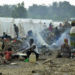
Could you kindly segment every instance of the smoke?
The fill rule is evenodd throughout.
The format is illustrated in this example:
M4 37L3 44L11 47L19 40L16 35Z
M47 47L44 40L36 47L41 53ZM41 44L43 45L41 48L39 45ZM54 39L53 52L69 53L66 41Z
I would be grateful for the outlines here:
M57 41L53 42L53 44L51 46L55 45L59 47L61 47L61 46L64 42L65 37L67 40L68 38L68 42L70 46L70 35L69 37L70 28L66 30L65 31L65 32L61 34L61 35Z
M1 27L0 34L1 36L3 32L7 32L7 34L13 36L11 37L15 37L13 26L14 22L20 29L19 32L20 30L20 35L21 37L26 36L28 31L31 30L33 31L35 40L36 40L38 44L40 43L42 45L44 45L51 46L47 44L49 44L48 41L49 43L51 39L47 41L45 40L47 39L43 39L48 37L46 36L50 34L47 34L50 32L46 32L44 33L44 30L43 32L44 29L48 27L50 22L52 22L50 20L46 21L48 20L41 20L41 24L37 22L40 22L40 19L39 21L35 19L33 20L31 21L33 22L29 22L29 19L26 20L26 19L21 20L23 19L19 20L21 19L14 19L10 18L12 19L8 18L9 19L5 18L7 19L3 18L4 19L0 18L2 22L1 23ZM58 22L54 22L55 24L54 25L56 26L60 23ZM53 43L59 44L58 42L60 42L60 40L57 41ZM46 22L46 25L44 25L44 22ZM42 35L43 33L44 35L45 34L43 37L42 36ZM43 31L41 34L41 33L39 32ZM20 24L19 23L21 23L21 27ZM53 40L51 41L53 42ZM39 42L39 43L38 43L38 42Z
M48 46L48 45L45 41L40 34L41 33L37 33L37 40L41 43L39 44L44 45Z

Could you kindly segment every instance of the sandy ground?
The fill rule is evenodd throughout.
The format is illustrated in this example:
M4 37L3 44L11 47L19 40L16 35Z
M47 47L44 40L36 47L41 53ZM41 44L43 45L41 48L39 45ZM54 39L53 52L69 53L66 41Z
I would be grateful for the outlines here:
M49 56L45 55L47 56L42 56L39 61L35 62L37 63L33 63L27 62L28 63L21 61L15 61L13 62L18 64L15 65L10 65L12 64L8 65L0 65L0 73L1 71L3 75L75 75L75 59L63 58L54 58L56 57L56 53L55 53L51 56ZM43 60L44 57L46 60Z

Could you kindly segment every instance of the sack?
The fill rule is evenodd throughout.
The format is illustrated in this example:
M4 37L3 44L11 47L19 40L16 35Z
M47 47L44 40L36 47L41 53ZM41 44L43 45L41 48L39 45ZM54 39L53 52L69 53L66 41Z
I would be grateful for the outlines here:
M2 42L0 42L0 47L2 47Z
M30 53L32 54L29 56L29 62L34 63L36 62L36 55L34 53Z

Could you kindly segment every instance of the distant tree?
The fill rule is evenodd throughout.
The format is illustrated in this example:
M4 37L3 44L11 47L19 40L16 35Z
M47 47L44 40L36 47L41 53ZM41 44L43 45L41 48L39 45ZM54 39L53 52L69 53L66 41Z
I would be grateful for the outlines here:
M15 18L27 18L27 11L24 7L24 2L20 3L22 4L19 3L15 8L12 13L12 17Z
M56 20L63 20L68 19L72 17L75 17L75 12L74 14L75 10L75 6L70 4L69 2L65 1L63 2L58 2L60 3L55 2L50 6L49 7L41 5L37 6L39 5L34 5L30 7L29 8L28 13L29 11L29 17L36 18L34 17L39 18L37 17L41 18L45 18L44 19L46 18Z
M29 12L29 16L31 16L33 18L46 18L46 14L48 13L48 7L43 5L38 5L40 6L36 5L31 6L29 7L29 11L27 12Z
M9 5L3 5L5 6L0 6L0 16L3 17L11 17L12 9L10 9Z
M52 7L55 8L59 7L58 6L58 3L57 2L53 2L53 3Z
M24 9L24 2L20 3L19 3L16 5L6 5L0 6L0 17L6 17L21 18L27 18L27 17L31 18L46 19L59 20L63 20L68 19L73 17L74 19L75 15L75 6L70 4L69 2L66 1L62 2L58 2L60 3L54 2L52 5L48 6L42 5L38 5L34 4L32 7L31 5L27 11L25 7Z

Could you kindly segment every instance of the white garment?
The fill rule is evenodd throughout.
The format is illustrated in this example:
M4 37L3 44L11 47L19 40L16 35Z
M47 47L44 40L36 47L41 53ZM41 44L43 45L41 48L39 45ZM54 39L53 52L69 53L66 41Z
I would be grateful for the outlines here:
M75 26L73 26L70 31L70 33L75 33Z
M27 49L34 46L35 44L36 48L35 47L34 51L39 54L38 48L37 47L35 43L34 43L30 46L29 42L28 44L28 48Z

